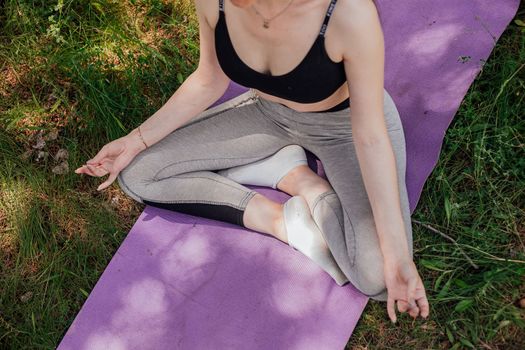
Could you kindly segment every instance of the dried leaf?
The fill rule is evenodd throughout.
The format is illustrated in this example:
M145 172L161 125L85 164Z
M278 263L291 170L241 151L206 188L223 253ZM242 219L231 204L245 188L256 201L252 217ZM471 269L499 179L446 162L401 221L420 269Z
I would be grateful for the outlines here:
M59 130L55 129L51 131L44 137L45 140L50 141L56 140L58 136L58 131Z
M116 196L112 198L111 199L110 205L115 208L119 206L119 202L120 198L119 196Z
M26 151L20 156L21 158L21 159L25 160L29 159L32 155L34 150L30 149Z
M41 160L42 159L47 159L49 155L49 152L42 151L38 151L37 157L36 160L37 162Z
M46 143L42 136L42 133L39 133L36 137L36 143L32 147L36 149L42 149L45 145Z
M63 158L64 160L68 158L68 151L66 149L62 149L62 148L58 150L55 156L55 160L57 161L61 161Z
M69 168L68 163L67 161L64 161L58 165L54 167L53 166L52 172L59 175L65 174L68 172Z
M23 303L25 303L30 300L33 295L33 292L31 291L29 291L25 293L21 296L20 297L20 301Z

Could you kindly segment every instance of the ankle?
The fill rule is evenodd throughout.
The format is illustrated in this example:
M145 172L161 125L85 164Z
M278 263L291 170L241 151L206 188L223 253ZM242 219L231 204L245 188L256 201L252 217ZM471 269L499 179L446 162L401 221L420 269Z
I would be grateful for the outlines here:
M284 225L284 219L283 204L273 201L258 192L249 201L245 209L243 216L243 220L246 227L253 230L271 235L287 243L287 237Z
M326 192L333 191L333 189L329 183L325 179L320 178L321 182L316 179L312 181L307 183L300 187L298 194L299 195L305 198L311 209L317 197Z
M306 165L299 165L287 173L277 184L277 188L293 196L300 195L306 198L308 197L315 196L333 189L328 181L313 171Z
M272 230L272 234L277 238L285 243L288 243L288 236L286 230L285 222L284 217L284 204L279 204L279 209L276 214L273 220L272 225L273 229Z

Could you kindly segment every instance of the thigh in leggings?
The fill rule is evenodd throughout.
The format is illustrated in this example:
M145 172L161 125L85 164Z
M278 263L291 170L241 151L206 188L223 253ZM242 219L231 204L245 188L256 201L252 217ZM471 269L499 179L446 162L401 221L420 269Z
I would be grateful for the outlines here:
M365 294L376 300L386 300L387 294L385 286L383 270L383 260L371 206L363 181L357 156L352 138L350 117L351 107L335 112L301 113L292 111L281 105L267 101L260 100L268 116L290 114L289 122L294 124L294 138L297 143L317 156L323 164L326 176L333 189L318 196L313 204L312 215L320 228L335 259L352 284ZM406 156L404 133L398 111L390 95L384 89L384 111L385 121L395 157L401 208L410 251L412 255L412 232L410 211L405 180Z
M178 128L161 140L137 155L127 167L121 171L117 179L124 192L141 203L189 214L232 223L245 227L242 218L248 202L257 192L218 174L214 170L224 169L257 161L273 154L283 147L293 143L282 129L267 120L253 100L253 95L250 91L233 100L226 102L200 114L184 125Z

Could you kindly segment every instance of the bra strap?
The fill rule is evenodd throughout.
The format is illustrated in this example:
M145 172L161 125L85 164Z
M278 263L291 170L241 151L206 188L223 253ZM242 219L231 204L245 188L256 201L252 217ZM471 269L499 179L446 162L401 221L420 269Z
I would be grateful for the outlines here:
M323 24L319 33L319 35L323 36L324 37L327 27L337 0L331 0L330 4L328 8L324 19Z
M219 11L224 12L224 0L219 0Z

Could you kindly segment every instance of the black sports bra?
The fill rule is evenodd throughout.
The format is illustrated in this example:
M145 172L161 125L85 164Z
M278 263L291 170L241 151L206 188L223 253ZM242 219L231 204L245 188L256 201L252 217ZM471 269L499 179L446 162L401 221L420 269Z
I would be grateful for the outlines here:
M224 6L224 0L219 0L219 18L215 30L215 43L217 59L225 74L232 80L246 87L254 88L274 96L301 103L313 103L321 101L330 96L347 81L343 61L335 62L327 55L324 44L324 35L331 15L337 0L331 0L318 36L303 60L292 70L286 74L274 76L258 72L245 64L237 54L230 39L225 19ZM342 109L350 104L347 99L328 111Z

